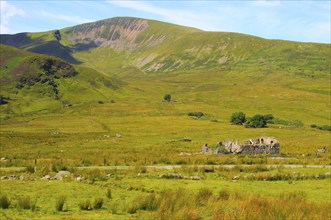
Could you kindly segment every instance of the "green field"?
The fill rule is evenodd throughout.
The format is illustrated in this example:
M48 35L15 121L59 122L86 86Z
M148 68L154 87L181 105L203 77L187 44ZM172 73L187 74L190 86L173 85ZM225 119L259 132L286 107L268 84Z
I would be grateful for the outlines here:
M60 30L63 35L61 42L54 41L52 32L32 33L21 35L2 35L1 42L24 50L18 49L0 44L1 121L0 138L0 208L0 219L216 219L331 219L331 193L330 176L331 154L331 136L330 132L331 108L330 45L268 40L252 36L232 33L212 33L155 21L147 21L149 26L132 41L125 28L120 29L119 41L110 40L116 33L104 26L115 23L121 26L121 20L111 19L100 22L100 27L92 23ZM264 135L276 137L280 143L280 155L199 155L202 145L206 143L213 148L218 142L227 139L237 139L242 141ZM242 111L248 116L272 114L275 119L264 128L247 128L229 123L232 113ZM99 27L99 36L91 36L108 40L109 47L84 44L79 32L95 26ZM71 173L62 180L40 180L47 175L53 176L63 169ZM63 210L57 210L56 202L61 196L65 199ZM161 175L176 175L184 177L180 179L164 179ZM197 118L187 115L191 112L203 112L204 116ZM101 208L93 207L97 199L104 201ZM327 147L327 153L316 154L316 149ZM163 99L166 94L170 94L173 101L166 103ZM24 180L11 180L13 175L17 178L21 176ZM125 18L135 23L140 19ZM64 53L69 47L73 53ZM129 47L121 51L121 45ZM181 152L191 154L182 157ZM74 181L79 177L83 177L82 181ZM6 200L10 201L9 206L5 207Z

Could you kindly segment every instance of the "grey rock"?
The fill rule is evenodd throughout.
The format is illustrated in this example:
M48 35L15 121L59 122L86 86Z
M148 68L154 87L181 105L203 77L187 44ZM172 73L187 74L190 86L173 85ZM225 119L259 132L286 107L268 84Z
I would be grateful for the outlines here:
M51 179L58 180L63 180L63 178L70 175L71 173L68 171L60 171Z
M49 175L45 175L45 176L40 179L43 180L50 180L51 178L51 176Z

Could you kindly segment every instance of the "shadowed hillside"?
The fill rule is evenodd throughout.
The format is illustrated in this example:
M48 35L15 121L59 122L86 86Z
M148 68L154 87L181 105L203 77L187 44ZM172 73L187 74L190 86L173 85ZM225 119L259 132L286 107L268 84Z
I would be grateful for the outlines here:
M76 67L60 59L46 55L41 55L28 52L0 44L0 72L1 96L6 98L6 103L1 106L1 110L5 113L15 113L30 111L43 110L66 107L83 102L87 102L101 100L107 100L120 84L113 82L108 76L107 78L96 71L85 67Z

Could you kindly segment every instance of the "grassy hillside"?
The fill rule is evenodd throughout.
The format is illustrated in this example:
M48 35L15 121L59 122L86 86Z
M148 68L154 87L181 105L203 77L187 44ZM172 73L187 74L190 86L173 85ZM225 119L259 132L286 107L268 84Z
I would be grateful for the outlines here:
M0 47L1 60L0 65L0 78L1 88L0 93L5 99L7 103L2 104L1 109L2 117L6 117L10 114L38 111L52 111L57 109L87 102L96 102L101 99L106 102L111 100L111 97L114 92L122 84L117 80L113 80L105 76L90 68L74 66L58 58L27 52L1 44Z
M331 132L317 127L330 128L331 116L331 104L330 45L268 40L244 34L208 32L161 22L134 18L114 18L59 30L40 33L25 33L14 35L0 35L1 42L21 49L0 44L0 177L0 216L4 218L34 219L134 219L326 219L330 218L330 184ZM273 136L280 142L280 155L219 155L199 154L202 145L206 143L213 149L220 140L237 139L241 141L262 135ZM264 128L246 128L241 125L231 125L229 120L233 112L243 111L248 118L258 114L271 114L276 118ZM42 180L64 170L69 171L63 180ZM189 116L190 112L204 112L201 118ZM181 179L163 179L174 174L186 177ZM170 94L173 100L166 103L163 99L166 94ZM325 153L316 154L316 150L325 147L329 150ZM58 208L61 201L64 205L62 211ZM180 165L171 169L170 165Z
M23 33L15 35L1 35L1 42L10 45L23 49L35 52L57 56L69 62L91 67L103 73L127 76L128 71L133 75L140 75L146 73L213 71L236 69L241 71L248 69L253 71L262 70L271 72L276 71L312 76L321 72L328 72L330 68L330 45L326 44L292 42L288 41L268 40L253 36L235 33L219 32L207 32L196 29L157 21L126 17L118 17L67 28L57 31L51 31L40 33ZM124 68L126 71L119 71Z

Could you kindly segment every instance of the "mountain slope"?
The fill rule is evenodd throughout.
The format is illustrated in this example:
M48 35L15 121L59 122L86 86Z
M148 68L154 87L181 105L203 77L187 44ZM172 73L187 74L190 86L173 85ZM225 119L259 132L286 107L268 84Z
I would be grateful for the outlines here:
M55 109L63 107L67 107L76 104L100 100L106 100L110 99L115 90L119 88L120 82L106 77L94 70L84 67L76 67L60 59L46 55L41 55L28 52L0 44L0 82L1 86L0 95L5 98L7 103L2 105L1 109L3 113L18 113L48 109Z
M14 35L1 35L1 42L13 46L30 51L57 56L69 62L91 67L103 73L125 75L129 74L136 75L155 72L160 73L164 72L213 71L235 69L240 69L279 71L297 73L303 70L310 74L329 71L331 59L329 44L304 43L274 40L269 40L244 34L221 32L207 32L192 28L156 21L137 18L123 17L118 17L80 25L60 30L37 33L25 33Z

